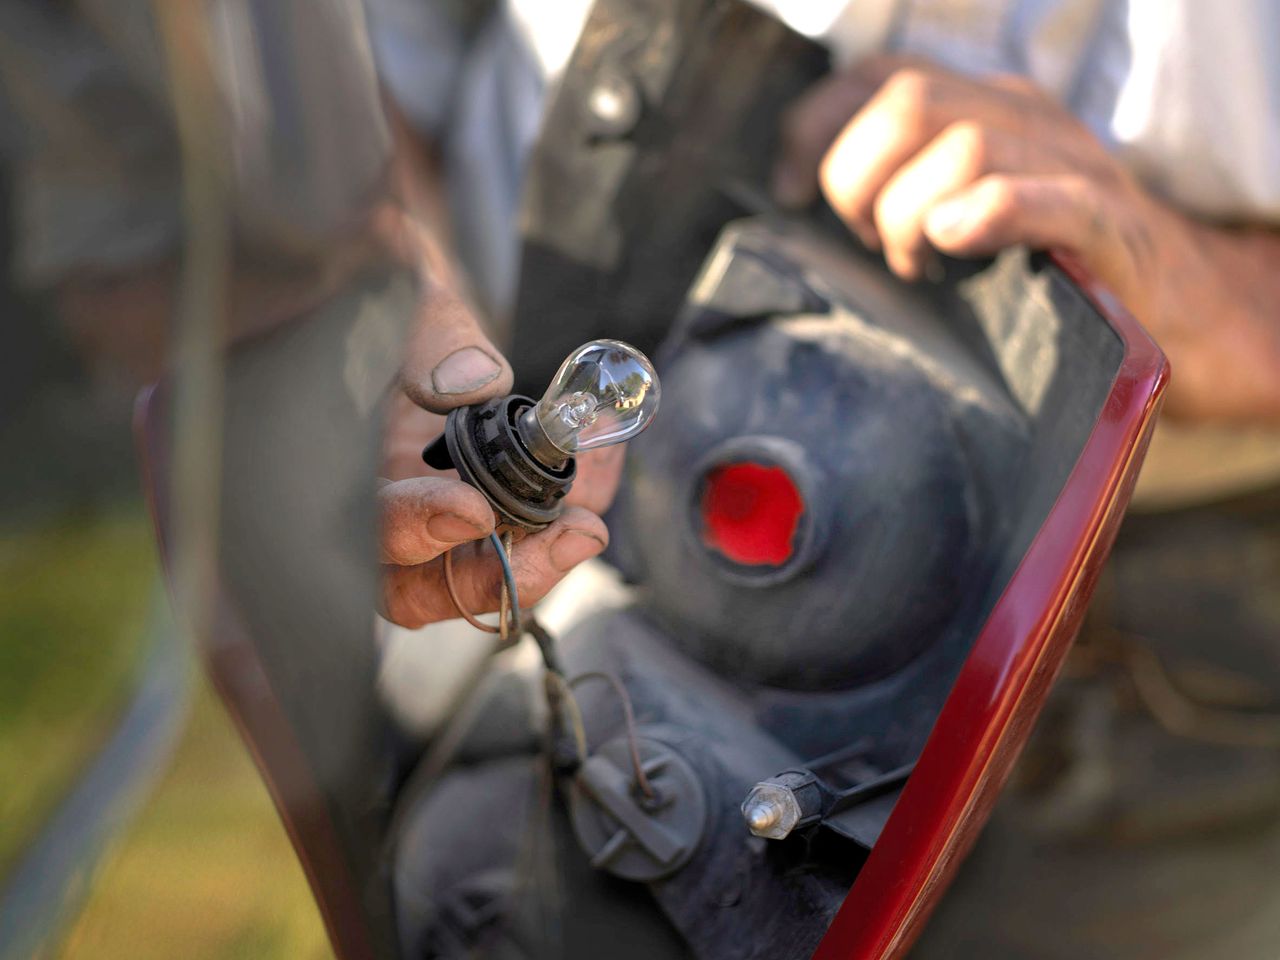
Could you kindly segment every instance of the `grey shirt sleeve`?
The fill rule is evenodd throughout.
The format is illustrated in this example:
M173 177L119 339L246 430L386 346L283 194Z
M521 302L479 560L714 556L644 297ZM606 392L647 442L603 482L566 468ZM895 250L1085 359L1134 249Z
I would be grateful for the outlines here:
M182 234L179 153L165 70L165 55L148 0L81 0L76 5L33 0L8 0L0 6L0 74L4 95L4 144L13 172L19 278L32 285L49 285L71 272L112 270L172 253ZM297 253L321 247L358 218L383 186L392 147L360 0L211 0L195 9L210 51L208 81L215 94L213 115L202 119L213 133L208 159L228 180L237 239L259 251Z
M410 123L420 132L434 139L442 139L451 113L458 81L469 43L472 24L460 18L448 5L430 0L364 0L373 48L384 85Z

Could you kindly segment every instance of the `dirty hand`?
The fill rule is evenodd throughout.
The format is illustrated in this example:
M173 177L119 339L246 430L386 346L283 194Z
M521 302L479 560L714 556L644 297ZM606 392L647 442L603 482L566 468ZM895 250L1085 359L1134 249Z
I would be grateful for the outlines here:
M1116 295L1161 343L1175 370L1165 410L1191 418L1265 420L1280 416L1280 391L1269 390L1280 363L1280 338L1270 317L1250 312L1249 301L1273 304L1268 258L1275 256L1276 238L1259 232L1229 231L1195 221L1150 195L1075 117L1025 78L1006 76L972 79L913 58L875 57L816 85L786 114L774 187L780 203L802 207L822 192L835 211L869 248L882 249L889 268L907 280L922 277L932 248L959 257L988 255L1015 244L1067 251Z
M427 269L419 307L418 329L409 342L401 375L402 392L390 404L385 442L384 484L378 492L381 521L380 549L383 566L382 613L393 622L411 628L460 616L444 585L442 554L458 546L453 569L461 602L473 613L496 610L503 573L486 536L496 528L492 507L477 490L457 479L456 474L431 471L421 460L422 448L443 430L443 413L510 392L512 381L511 367L481 330L473 313L442 269ZM623 450L614 446L579 458L579 475L562 516L544 530L518 540L511 557L523 607L537 601L577 564L600 553L608 543L608 531L598 515L610 504L620 474Z

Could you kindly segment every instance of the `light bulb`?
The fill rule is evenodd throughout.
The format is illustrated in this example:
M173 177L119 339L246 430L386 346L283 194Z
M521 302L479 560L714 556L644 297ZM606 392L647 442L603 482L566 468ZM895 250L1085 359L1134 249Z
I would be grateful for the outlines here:
M563 363L541 400L519 418L519 432L529 449L542 459L561 460L583 451L625 441L639 433L651 422L659 404L659 382L652 364L646 356L634 347L617 340L596 340L579 347Z

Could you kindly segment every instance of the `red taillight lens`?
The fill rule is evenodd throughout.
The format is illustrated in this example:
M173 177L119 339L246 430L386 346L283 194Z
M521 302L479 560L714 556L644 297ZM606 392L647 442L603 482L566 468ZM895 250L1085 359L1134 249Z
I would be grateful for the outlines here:
M753 462L741 462L715 467L705 476L701 504L703 542L735 563L756 566L765 565L780 566L790 559L795 549L794 541L804 509L804 501L790 475L781 467Z

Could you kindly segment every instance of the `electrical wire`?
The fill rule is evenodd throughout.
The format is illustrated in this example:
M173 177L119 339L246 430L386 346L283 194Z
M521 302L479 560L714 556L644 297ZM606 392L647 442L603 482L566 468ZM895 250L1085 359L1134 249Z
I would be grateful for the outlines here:
M453 556L454 550L459 548L453 548L443 554L443 568L445 584L450 598L458 612L472 627L487 633L496 634L500 632L499 627L488 624L480 620L470 612L460 599L453 572Z
M545 666L548 671L563 677L564 671L558 657L554 638L536 618L531 615L524 622L525 630L534 640L538 647Z
M494 653L513 644L527 633L535 642L541 655L547 675L546 695L548 707L553 717L559 717L561 704L568 715L579 763L586 759L587 743L581 710L564 676L555 648L554 638L531 613L520 609L518 589L510 559L513 540L512 531L506 530L500 538L497 532L491 533L488 539L493 546L501 565L503 578L499 608L499 624L495 626L478 619L462 602L456 583L451 549L445 553L443 559L444 580L451 600L462 617L472 626L489 634L498 634L501 640ZM614 679L615 687L623 698L635 756L638 761L638 752L634 745L634 723L625 690ZM642 770L637 766L640 781L645 784L645 794L653 795Z
M488 624L473 615L461 601L454 574L452 549L443 555L444 579L448 593L459 614L475 628L500 637L493 653L518 641L527 633L537 644L544 664L546 702L554 722L566 714L579 764L585 761L589 750L581 709L560 669L553 636L527 611L522 611L510 556L513 543L512 530L489 535L503 572L498 626ZM549 817L553 777L553 751L548 749L538 767L536 796L533 801L529 829L517 858L517 891L532 887L540 892L537 907L541 915L544 938L556 954L564 936L559 922L563 911L554 843L539 842L552 834ZM480 692L486 673L480 672L462 704L459 713L414 772L401 796L424 795L445 771L486 703ZM649 798L657 796L640 766L630 699L618 680L601 674L614 685L623 701L638 783ZM406 806L401 804L394 813L390 837L400 837L405 827ZM539 853L545 845L545 857Z
M517 584L510 560L510 555L513 544L513 533L508 529L500 538L496 532L489 535L501 565L504 582L500 597L500 619L499 632L504 642L516 642L523 636L524 630L522 623Z
M1096 627L1087 644L1076 644L1069 666L1074 665L1071 675L1080 678L1097 677L1106 666L1118 667L1127 677L1141 707L1167 733L1187 739L1233 746L1280 747L1280 712L1266 708L1265 703L1240 703L1241 696L1194 695L1187 690L1187 682L1204 676L1204 671L1193 664L1179 676L1164 662L1151 639L1138 633L1111 626Z
M548 701L564 702L569 717L571 729L579 762L584 762L587 756L588 748L585 726L579 704L562 675L556 671L548 670L546 676L548 683L557 689L554 694L548 689Z
M625 687L617 676L606 671L590 671L575 676L566 682L569 691L587 680L602 680L609 684L619 697L623 711L628 743L636 784L649 800L656 800L657 794L644 771L639 752L638 737L631 698Z
M629 693L617 675L604 671L586 672L566 681L557 657L553 637L532 615L525 619L520 609L518 589L510 559L513 537L508 529L500 538L496 531L488 536L502 567L503 581L498 626L489 625L475 617L461 601L454 576L451 550L445 553L443 563L445 584L451 599L458 611L469 624L490 634L498 633L506 644L517 641L527 632L535 640L543 659L549 681L547 686L548 704L554 715L560 703L565 705L579 760L584 760L587 754L587 739L581 710L572 689L585 681L595 679L605 681L618 696L623 712L630 756L636 785L650 801L656 799L657 793L645 772L641 758L633 706Z
M450 599L461 616L473 627L487 633L499 635L505 643L513 643L524 634L517 586L510 558L513 539L512 532L508 530L500 537L497 532L490 533L488 539L493 546L501 566L503 580L499 608L499 622L496 626L482 621L469 610L461 599L455 578L453 559L454 548L444 554L442 563L445 583Z
M1144 643L1135 642L1131 634L1122 648L1123 661L1139 697L1149 714L1168 732L1185 738L1227 745L1273 748L1280 747L1280 715L1270 711L1233 709L1206 704L1191 697L1182 690L1156 652Z

